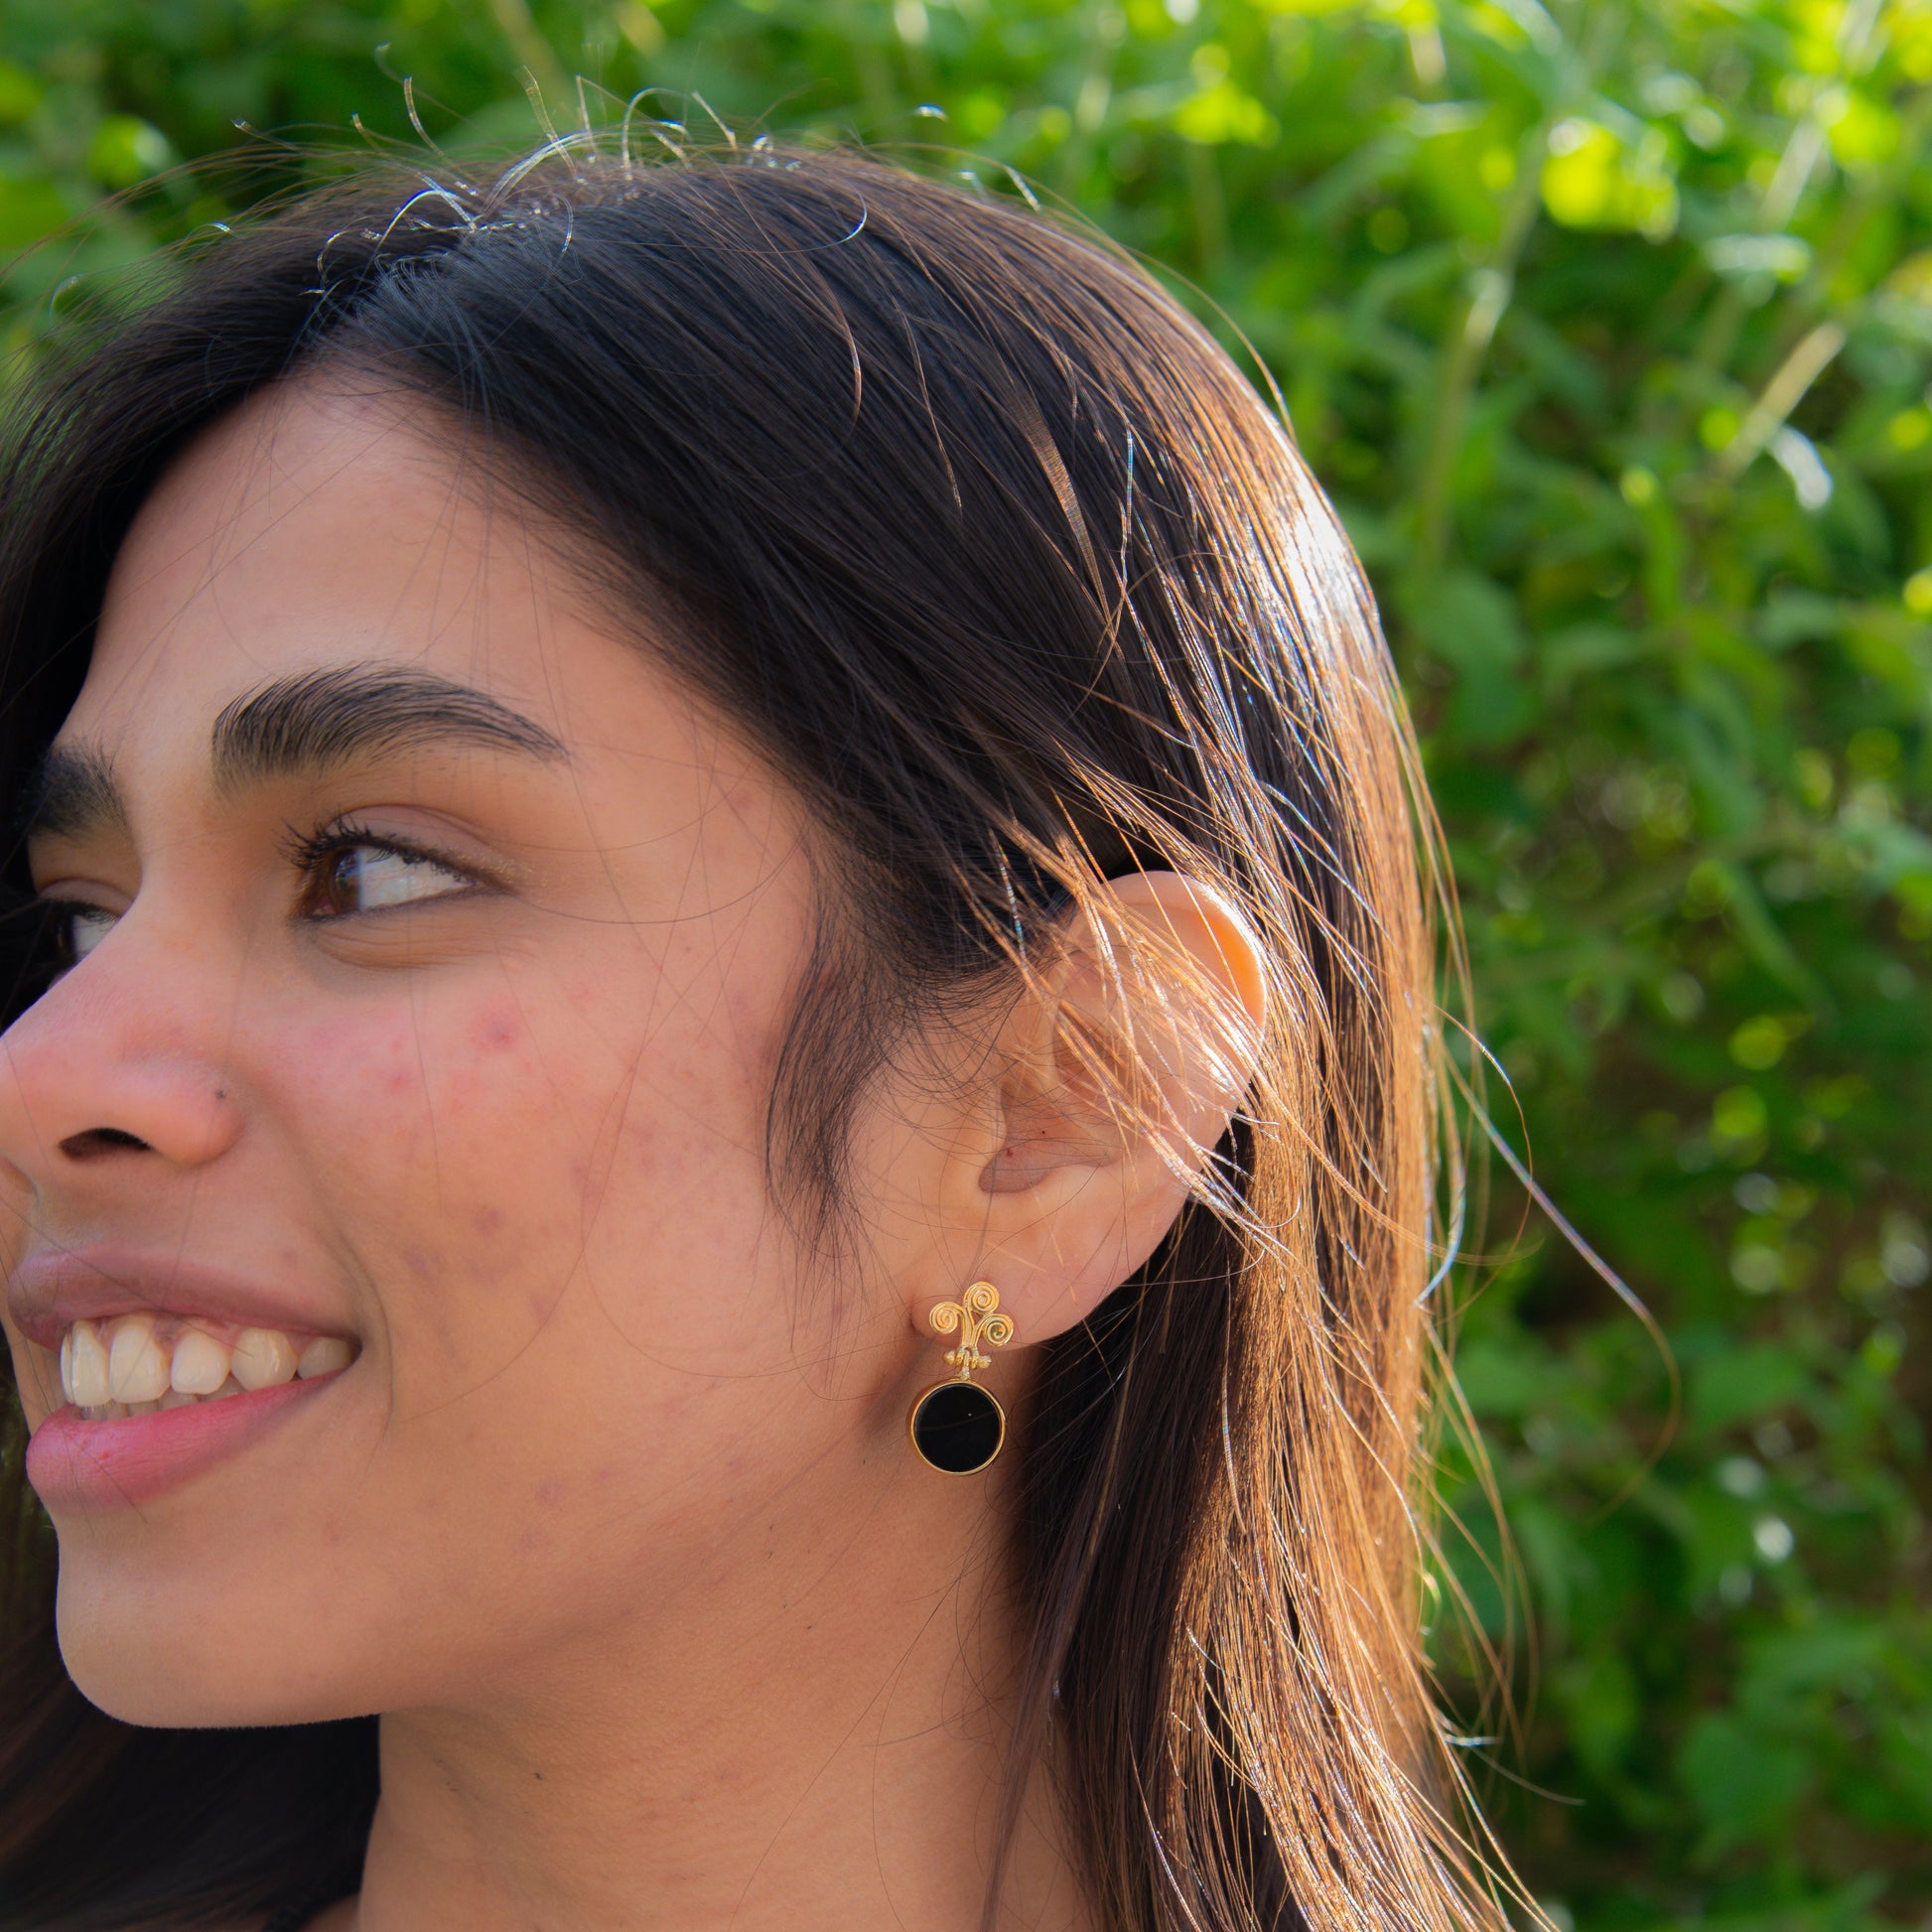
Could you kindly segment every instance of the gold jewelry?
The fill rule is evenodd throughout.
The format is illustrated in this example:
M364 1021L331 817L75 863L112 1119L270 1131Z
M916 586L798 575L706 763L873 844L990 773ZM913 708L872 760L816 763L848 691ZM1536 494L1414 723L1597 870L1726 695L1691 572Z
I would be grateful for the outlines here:
M929 1311L930 1326L940 1335L960 1331L959 1345L947 1351L943 1360L957 1371L954 1377L926 1388L914 1402L908 1416L908 1433L913 1449L927 1465L945 1474L968 1475L984 1470L1000 1453L1006 1435L1006 1414L993 1394L970 1380L972 1373L992 1363L980 1346L1001 1347L1012 1340L1016 1329L1011 1316L998 1311L999 1291L984 1279L971 1285L957 1302L942 1302Z

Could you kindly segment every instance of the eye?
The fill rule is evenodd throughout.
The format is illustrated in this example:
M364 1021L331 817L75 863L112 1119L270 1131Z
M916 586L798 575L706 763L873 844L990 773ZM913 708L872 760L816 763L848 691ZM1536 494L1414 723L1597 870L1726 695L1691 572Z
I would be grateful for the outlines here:
M54 945L53 969L57 974L69 970L82 961L101 941L118 921L120 914L83 902L53 899L45 901L49 910L49 929Z
M118 914L93 906L76 905L63 909L63 944L67 955L76 963L94 949L118 921Z
M340 833L303 856L308 876L301 909L311 917L341 917L474 892L478 882L467 873L429 854L389 841Z

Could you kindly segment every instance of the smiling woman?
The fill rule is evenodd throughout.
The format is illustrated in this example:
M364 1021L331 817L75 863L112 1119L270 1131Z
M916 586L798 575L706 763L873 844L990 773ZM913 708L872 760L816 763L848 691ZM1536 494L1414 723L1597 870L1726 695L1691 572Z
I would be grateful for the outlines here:
M1040 219L847 157L753 155L651 169L585 152L432 197L367 176L214 244L164 303L57 376L16 438L0 503L6 774L28 809L17 879L43 935L0 1049L8 1331L32 1484L58 1532L57 1657L35 1575L0 1746L0 1914L8 1925L392 1928L1063 1928L1065 1932L1498 1927L1501 1911L1465 1843L1417 1633L1417 1459L1431 1276L1432 959L1402 710L1353 559L1283 432L1208 339L1129 267Z

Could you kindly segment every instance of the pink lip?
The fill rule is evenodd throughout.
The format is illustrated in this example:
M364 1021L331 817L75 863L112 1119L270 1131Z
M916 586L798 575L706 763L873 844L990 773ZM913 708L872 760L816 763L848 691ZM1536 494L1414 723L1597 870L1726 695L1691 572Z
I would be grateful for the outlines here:
M189 1261L178 1255L101 1245L65 1250L41 1250L18 1265L7 1285L9 1311L20 1331L46 1348L58 1349L63 1331L78 1318L99 1320L138 1311L204 1316L219 1322L278 1328L292 1335L349 1335L340 1320L237 1274Z
M88 1422L69 1403L49 1416L32 1435L26 1457L26 1475L48 1508L95 1511L139 1505L159 1496L272 1431L300 1405L321 1395L345 1370L211 1401L118 1420Z

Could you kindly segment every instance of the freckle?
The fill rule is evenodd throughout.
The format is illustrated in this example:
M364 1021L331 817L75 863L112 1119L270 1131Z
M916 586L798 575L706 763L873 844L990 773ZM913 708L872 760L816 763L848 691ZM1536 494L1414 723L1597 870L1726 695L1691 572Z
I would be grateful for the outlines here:
M474 1221L479 1233L486 1235L495 1233L500 1228L502 1221L502 1213L497 1207L485 1205L479 1208Z

